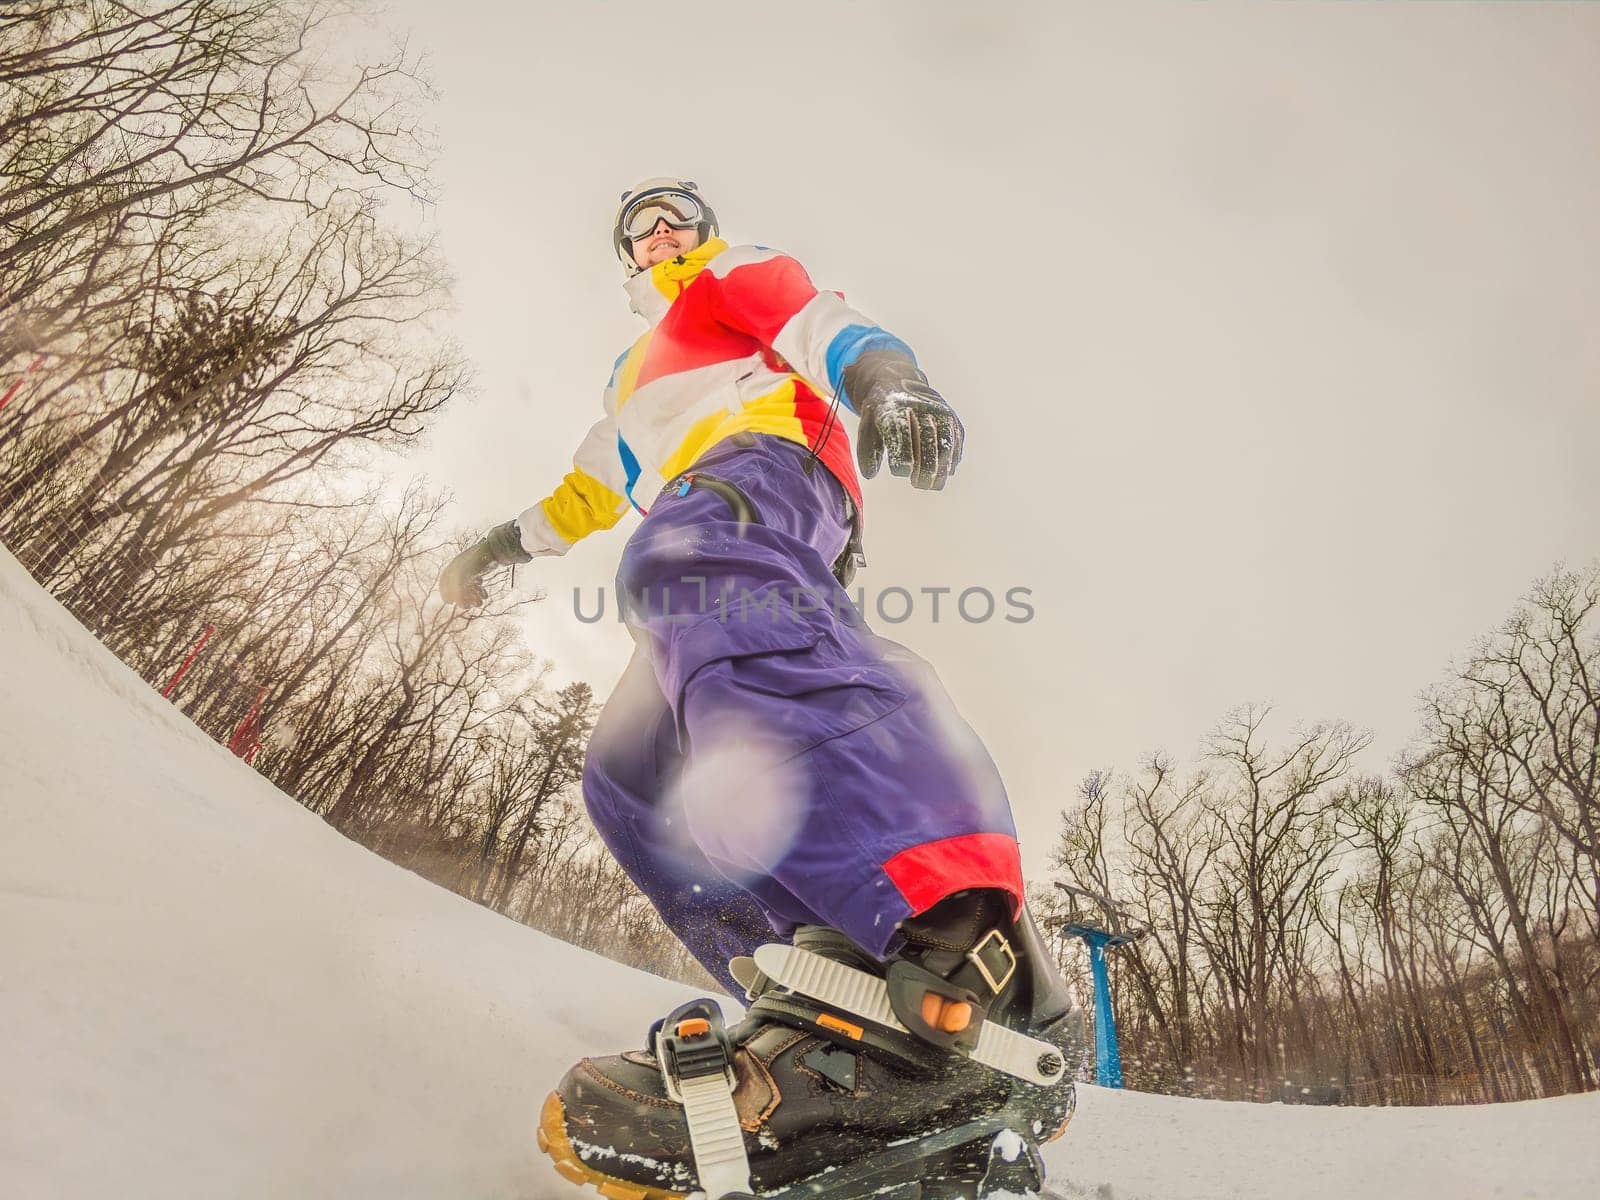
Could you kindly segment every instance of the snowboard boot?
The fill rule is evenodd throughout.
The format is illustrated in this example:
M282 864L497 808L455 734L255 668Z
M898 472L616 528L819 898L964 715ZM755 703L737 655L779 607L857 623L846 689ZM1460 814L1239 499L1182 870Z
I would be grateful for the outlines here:
M644 1050L579 1062L543 1106L538 1141L568 1180L596 1185L611 1200L801 1196L814 1200L966 1200L999 1192L1031 1194L1044 1184L1038 1144L1062 1133L1074 1107L1069 1065L1081 1044L1081 1020L1029 915L1014 922L1006 893L985 890L957 893L899 927L905 944L881 963L833 929L802 925L790 945L768 945L731 965L751 1004L744 1020L726 1029L714 1000L692 1001L652 1026Z

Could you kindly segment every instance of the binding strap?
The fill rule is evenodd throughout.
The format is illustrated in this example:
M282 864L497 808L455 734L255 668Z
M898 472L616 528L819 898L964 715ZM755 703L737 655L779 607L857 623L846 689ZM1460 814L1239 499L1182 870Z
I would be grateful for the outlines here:
M884 979L794 945L766 944L755 950L755 964L773 983L829 1006L906 1035L917 1036L895 1014ZM985 1019L978 1027L975 1045L957 1050L973 1061L1040 1086L1052 1086L1062 1080L1066 1063L1055 1046Z
M732 1046L726 1032L719 1007L713 1001L701 999L682 1006L663 1020L654 1033L655 1054L668 1095L683 1107L700 1188L709 1200L751 1190L749 1163L739 1118L733 1100L735 1081Z

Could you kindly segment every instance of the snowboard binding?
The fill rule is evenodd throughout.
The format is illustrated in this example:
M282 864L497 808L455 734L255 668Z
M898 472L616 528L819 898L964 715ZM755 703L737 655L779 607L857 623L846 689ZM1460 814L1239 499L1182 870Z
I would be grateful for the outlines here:
M1044 1185L1045 1170L1038 1142L1019 1134L1020 1114L999 1114L970 1121L890 1148L879 1153L769 1191L724 1192L716 1200L983 1200L1037 1196ZM608 1175L584 1165L565 1134L559 1097L553 1092L547 1100L537 1139L539 1147L553 1159L557 1172L577 1185L590 1184L611 1200L701 1200L713 1195L682 1179L672 1191Z
M879 1156L768 1193L728 1193L722 1200L987 1200L991 1197L1019 1198L1039 1194L1046 1174L1038 1146L1026 1141L1002 1120L988 1118L972 1121L886 1151Z
M1081 1028L1027 915L1014 925L986 893L965 893L966 900L921 923L905 922L908 947L884 965L833 929L801 927L792 945L767 945L730 965L750 1002L745 1020L728 1029L714 1000L693 1000L651 1026L645 1051L578 1063L546 1103L537 1140L567 1179L593 1184L611 1200L869 1200L965 1200L1038 1193L1045 1177L1039 1143L1062 1132L1074 1106L1066 1055Z

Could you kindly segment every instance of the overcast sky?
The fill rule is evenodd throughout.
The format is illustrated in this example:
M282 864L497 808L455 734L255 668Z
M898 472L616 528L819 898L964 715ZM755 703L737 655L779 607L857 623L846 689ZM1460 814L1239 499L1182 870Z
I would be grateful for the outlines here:
M549 493L594 418L613 359L643 327L627 308L608 234L618 192L641 176L698 180L731 240L777 246L908 342L968 427L966 462L946 493L924 494L885 476L867 485L869 598L887 587L1032 588L1033 621L968 623L922 596L911 621L875 626L930 658L996 758L1011 790L1030 872L1042 869L1061 808L1092 767L1131 767L1155 747L1192 762L1204 733L1237 703L1274 702L1281 735L1296 721L1336 716L1373 729L1377 770L1411 735L1415 697L1559 559L1579 566L1600 551L1600 7L1581 5L729 2L621 3L401 0L391 16L428 54L441 92L441 244L458 279L456 330L480 369L480 397L447 413L412 467L455 493L462 527L487 528ZM632 520L518 576L550 593L529 619L531 638L562 679L585 678L606 694L632 648L621 626L577 621L571 591L608 586Z

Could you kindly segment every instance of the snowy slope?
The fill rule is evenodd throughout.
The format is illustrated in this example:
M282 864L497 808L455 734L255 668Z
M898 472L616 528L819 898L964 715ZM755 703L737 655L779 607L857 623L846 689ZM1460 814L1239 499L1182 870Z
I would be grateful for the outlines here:
M537 1103L573 1058L637 1044L651 1019L690 993L553 941L468 903L350 844L210 741L80 628L0 550L0 1196L11 1198L418 1198L579 1197L532 1148ZM1600 1095L1472 1110L1326 1110L1198 1102L1085 1089L1078 1119L1050 1152L1054 1193L1108 1200L1250 1198L1590 1197L1600 1193Z

